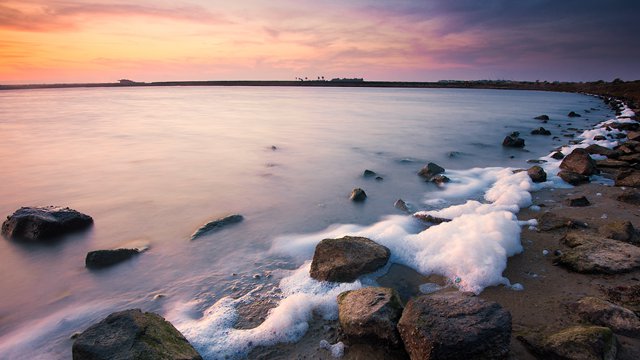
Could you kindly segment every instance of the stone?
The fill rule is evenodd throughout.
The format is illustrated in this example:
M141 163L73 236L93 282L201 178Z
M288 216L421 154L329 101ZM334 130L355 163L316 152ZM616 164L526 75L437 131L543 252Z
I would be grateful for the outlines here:
M564 158L565 157L563 153L559 151L555 151L552 155L551 153L551 158L558 160L560 160Z
M92 269L96 269L108 267L124 261L140 253L141 252L137 249L119 248L121 249L105 250L98 250L87 253L85 260L85 267Z
M374 271L384 266L387 262L390 256L390 249L376 243L368 238L359 237L346 236L338 239L324 239L316 246L310 270L310 276L316 280L336 282L353 282L360 276Z
M573 111L572 111L566 116L571 117L581 117L581 115L576 113Z
M607 140L607 138L605 136L601 135L597 135L595 136L594 136L593 140L596 141L600 141Z
M539 128L532 130L531 133L533 135L543 135L547 136L551 135L551 132L543 127L539 127Z
M608 159L605 159L601 160L596 160L596 166L599 168L613 168L628 167L629 165L627 162L618 160Z
M616 178L615 181L615 186L636 187L640 187L640 171L634 170L622 171Z
M448 177L441 174L440 174L433 176L430 180L430 182L440 186L451 181Z
M616 220L603 225L598 228L598 232L603 236L607 238L631 243L640 244L637 233L634 227L630 221L620 220Z
M593 360L615 360L617 352L617 341L612 331L608 327L592 326L573 326L552 334L537 334L527 337L519 336L518 339L522 341L528 349L542 359Z
M363 173L363 177L372 177L377 176L377 173L371 170L366 169Z
M382 342L394 346L400 345L401 341L396 326L401 316L403 307L398 294L394 289L381 287L368 287L360 289L341 293L338 297L339 322L343 332L348 338Z
M546 120L546 121L550 120L549 116L547 115L540 115L538 116L537 116L533 119L540 120Z
M537 219L538 224L537 227L540 231L550 231L563 228L572 228L587 227L583 222L556 215L556 214L547 211L541 214Z
M571 171L562 170L557 174L561 179L570 184L575 186L587 183L591 182L589 176L582 175Z
M364 190L360 188L354 188L351 193L350 196L350 200L354 201L355 202L363 202L367 197L367 196Z
M621 194L616 197L617 200L623 202L634 205L640 205L640 192L636 190L632 189L627 189L629 190L626 190Z
M631 131L627 133L627 137L629 140L636 141L640 141L640 132L638 131Z
M623 131L635 131L639 130L640 126L640 123L636 122L632 123L613 122L608 124L609 127Z
M609 157L615 157L618 153L618 152L612 149L595 144L590 144L592 145L587 146L584 150L590 154L594 154L603 155Z
M444 168L434 163L430 162L421 169L418 173L418 175L428 180L430 180L435 176L437 175L445 172Z
M420 296L410 299L398 324L398 328L406 350L412 360L423 359L500 359L505 358L509 351L511 332L511 315L497 303L479 298L470 293L456 292L446 292Z
M406 203L406 202L401 199L399 199L394 203L394 207L400 210L405 212L409 212L409 209Z
M72 360L134 359L160 359L201 360L202 358L177 329L170 323L157 314L148 312L143 313L140 309L132 309L113 313L98 323L91 326L76 338L72 347Z
M440 224L444 222L449 222L452 220L451 219L436 217L423 212L419 212L412 215L416 218L429 223L434 224Z
M48 207L23 207L17 210L4 221L2 225L2 235L8 238L30 242L35 242L49 240L87 229L93 224L93 220L90 216L66 207L46 206Z
M592 159L589 154L585 149L576 148L568 155L563 159L560 165L560 169L577 173L582 175L587 176L593 175L598 173L595 160Z
M531 179L534 183L539 183L544 182L547 180L547 176L546 172L542 169L542 167L535 165L537 166L533 166L527 170L527 173Z
M639 338L640 336L640 317L630 310L621 306L616 305L610 302L594 297L585 297L574 303L569 307L583 320L595 325L604 326L610 328L614 333Z
M573 207L585 207L591 205L589 201L585 196L581 196L581 197L567 199L567 205Z
M502 143L502 146L506 147L523 148L525 145L525 140L519 137L519 132L514 132L509 135L505 137Z
M636 153L638 152L630 154L622 155L618 156L618 159L622 161L633 163L637 163L640 162L640 153Z
M211 221L207 223L194 232L191 237L191 241L214 232L218 231L227 226L241 222L244 219L242 215L237 214L233 214L216 220Z
M640 267L640 247L635 246L627 243L584 232L570 232L561 239L562 243L570 248L566 251L557 259L557 263L566 267L576 272L583 273L615 274L628 272Z

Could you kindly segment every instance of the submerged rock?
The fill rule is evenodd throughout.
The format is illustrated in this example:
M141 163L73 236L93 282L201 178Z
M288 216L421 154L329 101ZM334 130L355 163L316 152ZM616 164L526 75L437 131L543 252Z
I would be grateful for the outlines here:
M354 201L355 202L360 202L364 201L367 197L367 196L364 190L360 188L354 188L351 193L350 196L350 200Z
M551 135L551 132L543 127L539 127L539 128L532 130L531 133L533 135L543 135L547 136Z
M369 287L341 293L338 297L339 321L344 334L350 338L379 341L395 346L400 345L401 341L396 326L402 313L402 304L397 292L391 288L377 287Z
M621 173L616 177L615 182L615 186L638 187L640 187L640 171L634 170L629 170Z
M400 210L405 212L409 212L409 209L406 203L406 202L401 199L399 199L394 203L394 207Z
M591 182L589 176L582 175L578 173L570 171L562 170L556 174L563 180L568 183L575 186L587 183Z
M241 222L244 219L242 215L237 214L233 214L216 220L211 221L201 227L191 236L191 240L194 240L203 236L207 235L211 233L219 230L229 225Z
M547 180L547 176L546 172L542 169L542 167L535 165L537 166L533 166L527 170L527 173L531 179L534 183L539 183L544 182Z
M551 158L558 160L560 160L564 158L565 157L563 153L559 151L555 151L551 156Z
M316 246L310 270L310 276L316 280L338 282L353 282L360 276L374 271L380 268L386 264L390 256L390 250L387 248L367 238L361 237L346 236L338 239L324 239Z
M563 159L560 165L560 169L577 173L582 175L587 176L593 175L598 173L595 160L592 159L589 154L585 149L579 148L575 149L568 155Z
M583 232L569 232L562 240L563 244L571 248L561 254L557 261L558 263L574 271L582 273L593 273L614 274L628 272L640 267L640 247L619 241L611 239L604 238L600 236Z
M93 220L90 216L66 207L61 207L50 206L46 207L23 207L17 210L4 221L2 225L2 235L8 238L27 241L40 241L58 237L89 228L93 224Z
M547 115L540 115L538 116L537 116L533 119L540 120L548 120L546 121L550 120L549 116Z
M576 113L573 111L572 111L566 116L571 117L581 117L581 115Z
M98 250L87 253L85 260L85 265L87 268L96 269L111 266L124 261L140 253L139 249L135 249L119 248L121 249L107 250Z
M420 296L410 299L397 326L407 351L412 359L498 359L505 358L509 351L511 332L511 315L497 303L478 298L469 293L455 292L448 292Z
M157 314L148 312L144 313L139 309L132 309L114 313L98 323L93 325L79 335L74 342L72 348L73 360L133 359L160 359L201 360L202 358L184 337L173 325Z
M525 145L525 140L519 137L519 132L512 132L511 134L505 137L502 143L502 146L506 147L523 148Z
M363 171L363 177L367 178L368 177L372 177L377 176L377 173L371 170L367 169Z
M593 137L594 142L595 141L599 141L606 140L606 137L602 135L597 135Z
M445 172L444 168L434 163L430 162L421 169L418 173L418 175L424 178L429 181L434 177L437 175Z
M640 337L640 317L630 310L601 299L593 297L585 297L570 306L572 310L578 314L582 320L586 321L595 325L604 326L608 327L616 333L633 337Z
M555 333L547 334L536 334L532 336L524 337L518 337L526 346L526 347L541 359L608 360L615 360L617 352L617 341L612 331L608 327L592 326L574 326Z

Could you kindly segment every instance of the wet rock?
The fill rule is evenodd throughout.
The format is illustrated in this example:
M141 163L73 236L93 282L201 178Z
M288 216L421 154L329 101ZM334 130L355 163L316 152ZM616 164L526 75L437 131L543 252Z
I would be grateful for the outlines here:
M538 116L537 116L533 119L540 120L548 120L546 121L550 120L549 116L547 115L540 115Z
M590 326L575 326L550 334L537 334L530 336L522 337L518 337L530 351L537 355L541 359L562 359L585 360L615 360L617 352L617 341L612 331L608 327Z
M406 203L406 202L401 199L399 199L394 203L394 207L400 210L405 212L409 212L409 209Z
M362 237L347 236L337 239L324 239L316 246L310 270L310 276L316 280L338 282L353 282L360 276L374 271L385 265L390 257L390 253L389 249L369 239Z
M627 137L629 140L636 141L640 141L640 132L636 131L631 131L627 133Z
M578 148L575 149L568 155L563 159L560 165L560 169L576 173L587 176L593 175L598 173L595 161L591 158L589 154L585 149Z
M360 188L354 188L351 193L350 196L350 200L354 201L355 202L360 202L364 201L367 197L367 196L364 190Z
M72 348L73 360L132 359L160 359L201 360L202 358L177 329L170 323L157 314L151 313L143 313L139 308L113 313L98 323L93 325L79 335L74 342Z
M617 221L613 221L603 225L598 228L598 232L603 236L607 238L626 242L639 244L638 236L636 230L630 221L618 220Z
M527 170L527 173L531 179L534 183L538 183L545 182L547 179L547 175L545 171L539 166L533 166Z
M602 135L598 135L594 136L593 140L595 141L599 141L606 140L606 137Z
M576 113L573 111L572 111L566 116L571 117L581 117L581 115Z
M628 309L598 298L592 297L584 297L569 307L583 320L593 324L610 328L613 332L624 335L634 337L640 337L640 318L632 311Z
M640 171L634 170L629 170L621 173L616 177L615 182L615 186L638 187L640 187Z
M371 170L366 169L363 173L363 177L365 177L365 178L377 176L377 173Z
M561 179L570 184L575 186L587 183L591 182L589 176L582 175L575 172L563 170L557 174Z
M447 183L448 183L451 181L448 177L441 174L437 174L429 180L437 185L441 185Z
M548 160L538 159L531 159L527 160L527 163L540 164L546 163L547 161Z
M509 351L511 332L511 315L497 303L478 298L469 293L455 292L449 292L426 295L412 298L407 305L397 326L407 351L412 359L498 359L505 358Z
M234 214L215 220L209 222L204 225L194 232L191 237L191 241L201 237L220 230L225 227L229 225L235 224L244 220L243 216L238 214Z
M47 207L23 207L17 210L4 221L2 225L2 235L8 238L19 240L34 242L51 239L89 228L93 223L93 219L89 216L67 207L63 208L61 207L49 206Z
M609 159L605 159L603 160L598 160L597 159L596 164L598 168L613 168L628 167L629 165L627 162L618 160Z
M382 181L384 180L383 177L379 176L376 176L375 179L377 181Z
M141 252L137 249L119 248L121 249L105 250L98 250L87 253L85 260L85 267L92 269L96 269L108 267L124 261L140 253Z
M628 244L620 241L604 238L600 236L583 232L570 232L562 239L562 243L571 248L561 254L557 260L558 264L562 265L574 271L582 273L593 273L614 274L628 272L640 267L640 247Z
M584 150L590 154L594 154L603 155L609 157L615 156L619 153L616 151L596 144L592 144L587 147Z
M426 179L426 180L430 180L435 176L437 175L445 172L444 168L434 163L430 162L421 169L418 173L418 175Z
M401 341L396 327L402 313L402 304L397 292L391 288L377 287L369 287L341 293L338 297L339 322L344 334L349 338L379 341L395 346L401 345Z
M640 153L634 153L632 154L621 155L617 158L622 161L633 163L637 163L640 162Z
M558 160L560 160L564 158L565 157L563 153L559 151L555 151L551 156L551 158Z
M543 135L547 136L551 135L551 132L543 127L539 127L539 128L532 130L531 133L533 135Z
M563 228L582 228L587 227L585 223L580 221L571 219L566 217L559 216L551 212L546 211L537 218L539 231L550 231Z
M525 140L519 137L519 132L514 132L509 135L505 137L502 143L502 146L506 147L523 148L525 145Z
M635 122L633 123L627 123L616 122L608 124L609 127L623 131L635 131L639 130L640 126L640 123Z
M433 224L439 224L445 222L449 222L452 220L451 219L436 217L422 212L418 212L413 215L414 217L426 222Z
M627 189L629 190L626 190L621 194L616 197L617 200L623 202L634 205L640 205L640 192L636 190L632 189Z
M567 205L573 207L585 207L591 205L589 201L585 196L581 196L581 197L567 199Z

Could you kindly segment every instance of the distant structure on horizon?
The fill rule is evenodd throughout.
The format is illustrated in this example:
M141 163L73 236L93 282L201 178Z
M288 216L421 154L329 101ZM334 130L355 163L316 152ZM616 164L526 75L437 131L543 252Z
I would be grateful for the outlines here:
M136 84L140 82L133 81L128 79L121 79L119 80L118 80L120 84L130 85L132 84Z
M330 80L332 81L330 82L347 82L351 83L360 82L364 82L364 79L362 78L334 78Z

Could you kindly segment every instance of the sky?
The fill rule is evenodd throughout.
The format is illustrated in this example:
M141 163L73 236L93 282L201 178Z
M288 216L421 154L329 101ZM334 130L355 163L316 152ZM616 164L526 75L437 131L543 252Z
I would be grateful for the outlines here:
M298 77L309 78L359 77L368 80L397 81L480 80L543 80L554 81L633 80L640 79L640 0L314 0L192 0L188 1L148 0L126 1L91 0L0 0L0 84L98 82L113 82L123 78L142 81L217 80L293 80Z

